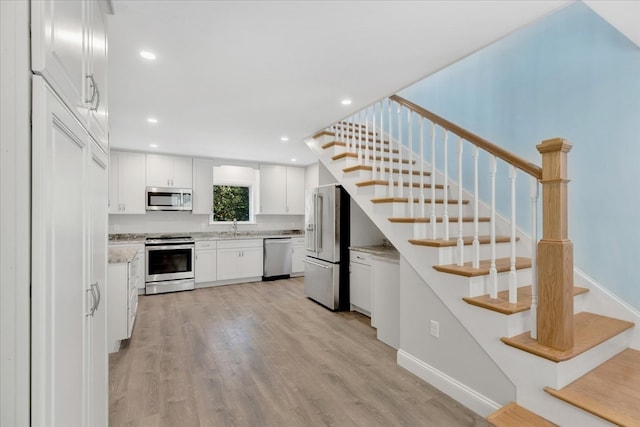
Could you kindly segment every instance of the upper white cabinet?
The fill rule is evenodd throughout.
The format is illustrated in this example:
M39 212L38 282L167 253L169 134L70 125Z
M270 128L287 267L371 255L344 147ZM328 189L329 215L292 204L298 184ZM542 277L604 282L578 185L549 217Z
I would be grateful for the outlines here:
M260 214L289 214L304 215L304 183L305 173L303 168L274 165L260 165Z
M208 159L193 158L193 191L192 195L193 205L192 214L211 214L213 207L213 161Z
M192 188L193 179L192 158L150 154L146 154L146 186L151 187L188 188Z
M114 214L145 214L145 154L128 152L111 151L110 157L109 180L109 213Z
M108 112L107 97L107 39L106 35L105 2L101 0L78 0L72 1L42 0L31 3L32 35L32 70L36 73L42 75L82 123L106 151L108 145L107 126Z

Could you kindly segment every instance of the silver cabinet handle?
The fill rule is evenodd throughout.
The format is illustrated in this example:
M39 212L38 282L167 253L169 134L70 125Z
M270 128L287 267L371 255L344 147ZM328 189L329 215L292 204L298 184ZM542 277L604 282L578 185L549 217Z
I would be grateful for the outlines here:
M91 284L89 289L86 290L91 293L92 301L91 308L90 306L89 313L86 315L93 317L95 312L97 309L99 303L99 299L100 299L99 293L96 293L97 282Z
M100 103L100 93L99 88L96 83L95 87L96 93L97 94L96 99L95 107L92 106L91 110L96 111L98 110Z
M96 98L97 96L97 87L96 83L92 74L90 74L85 77L89 80L89 87L91 88L92 94L91 92L91 96L89 99L85 99L85 102L90 104L92 108L91 108L93 111L93 106Z
M97 295L97 300L95 308L94 312L99 307L101 300L101 293L99 285L99 282L94 282L96 283L91 285L96 289Z

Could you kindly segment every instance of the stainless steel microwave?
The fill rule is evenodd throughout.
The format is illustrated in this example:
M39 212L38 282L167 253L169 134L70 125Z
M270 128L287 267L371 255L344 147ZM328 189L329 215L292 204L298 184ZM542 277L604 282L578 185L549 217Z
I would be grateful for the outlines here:
M146 211L192 211L192 189L146 187Z

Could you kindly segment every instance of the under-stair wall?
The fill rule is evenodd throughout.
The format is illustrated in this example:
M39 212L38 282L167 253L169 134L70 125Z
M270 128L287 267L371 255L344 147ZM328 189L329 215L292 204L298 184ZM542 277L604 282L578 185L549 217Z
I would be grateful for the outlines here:
M466 278L441 273L432 268L456 257L451 247L439 248L417 246L408 242L415 234L424 232L424 224L394 223L388 219L407 209L392 203L371 203L372 198L384 194L385 188L366 188L356 184L372 179L371 168L346 168L355 164L366 164L363 160L344 158L335 160L336 148L323 144L336 139L328 132L317 137L315 146L322 162L348 191L361 208L396 247L406 261L402 275L401 292L401 345L398 354L398 362L413 373L430 382L484 416L510 398L561 425L601 426L609 424L600 418L566 404L544 392L545 387L560 389L629 346L637 348L638 338L637 328L622 330L593 349L569 360L557 363L503 344L500 337L512 337L529 330L531 322L530 311L526 310L507 316L467 304L461 298L476 295L487 288L487 276ZM447 353L451 361L455 360L455 347L441 345L442 353L434 356L434 347L429 345L429 323L431 314L447 317L447 313L467 332L460 337L464 343L466 334L492 361L488 365L482 356L469 357L468 366L478 362L478 370L487 368L497 379L498 386L493 388L482 380L473 377L473 372L452 362L453 372L437 360ZM587 308L593 312L610 315L633 322L640 320L636 312L603 291L594 283L584 280L584 284L596 291L591 295L579 294L574 299L574 311L579 312ZM518 229L518 256L531 254L530 238ZM534 278L530 268L525 267L517 271L518 283L523 284ZM495 221L498 232L512 228L506 218L498 216ZM387 151L408 158L407 148L398 151L395 139ZM504 289L508 280L508 273L498 273L499 289ZM448 184L450 193L457 193L454 180L449 176ZM442 182L442 170L436 170L437 182ZM578 275L575 282L583 285L583 277ZM515 385L515 400L510 384ZM486 204L482 208L485 215L488 208ZM465 198L473 195L465 191ZM467 207L463 215L470 215ZM470 228L465 224L465 235ZM349 136L343 129L342 136Z

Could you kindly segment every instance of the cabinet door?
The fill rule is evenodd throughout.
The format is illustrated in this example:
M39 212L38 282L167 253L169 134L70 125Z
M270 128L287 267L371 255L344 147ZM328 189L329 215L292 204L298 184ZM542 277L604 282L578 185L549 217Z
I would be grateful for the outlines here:
M107 155L98 146L98 142L92 141L90 189L89 193L91 206L90 223L90 282L99 298L96 302L97 306L92 316L87 319L90 323L89 354L89 402L88 425L99 427L106 427L108 423L108 379L107 336L107 306L106 302L107 282L107 237L108 233L107 202L108 196Z
M195 283L211 282L216 280L216 250L196 250L195 261Z
M87 75L90 76L86 80L87 87L85 89L89 103L89 129L105 151L108 151L108 126L107 55L106 15L102 8L102 2L96 0L92 0L86 4L90 10L89 53L87 60L89 69Z
M86 53L84 49L86 42L85 36L87 29L85 23L84 1L67 1L43 0L31 2L32 60L32 70L36 73L42 75L46 80L61 96L63 100L82 121L86 120L87 107L84 90L86 73L84 57Z
M371 267L367 265L355 263L350 263L350 303L358 308L362 309L370 313L371 311L371 290L372 286Z
M212 160L193 158L193 207L192 214L211 214L213 207L213 164Z
M239 278L252 277L261 277L263 274L263 247L258 248L255 247L251 248L244 248L240 250L239 263Z
M238 249L218 249L216 258L217 260L217 280L224 280L235 279L238 277L239 265L239 257L240 253Z
M304 273L305 268L304 259L306 254L305 253L304 239L294 239L292 242L292 274L297 274Z
M171 187L171 182L172 170L173 166L171 157L159 155L147 154L146 157L146 186L151 187Z
M286 169L284 166L262 165L260 168L260 214L284 214L286 210L286 184Z
M286 214L304 215L305 189L305 171L303 168L293 167L286 167Z
M172 169L171 186L177 188L192 188L193 184L192 177L192 158L174 157L172 163Z
M87 311L90 306L89 281L86 252L87 247L86 210L87 154L88 135L78 121L40 76L33 76L32 173L32 274L31 421L32 425L63 426L83 426L83 402L86 402L83 375L85 329L87 325Z
M119 152L118 169L118 198L122 208L120 213L133 214L145 214L145 154L139 153Z

